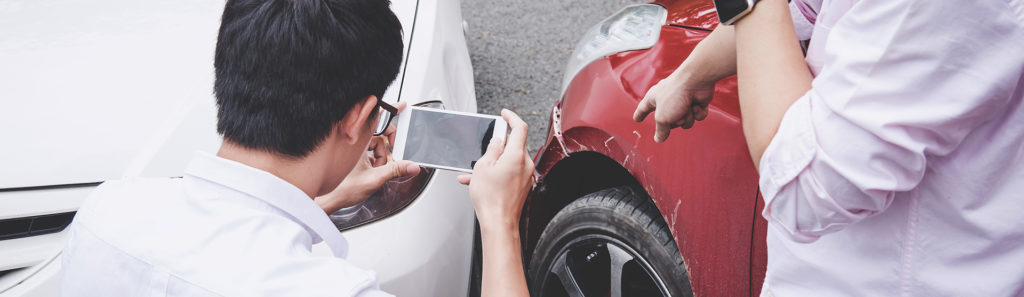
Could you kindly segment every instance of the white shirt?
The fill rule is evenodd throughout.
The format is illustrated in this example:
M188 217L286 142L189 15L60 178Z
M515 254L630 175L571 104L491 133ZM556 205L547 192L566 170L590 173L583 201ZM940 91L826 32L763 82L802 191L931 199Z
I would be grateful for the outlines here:
M206 154L198 154L188 166L184 178L162 179L131 179L104 183L84 203L71 226L68 243L64 250L61 289L63 296L391 296L379 291L374 273L357 268L345 260L346 242L324 212L300 189L269 173L235 162ZM311 245L325 241L335 256L324 257L312 255Z
M790 6L799 36L810 39L806 60L814 75L812 89L790 107L761 161L760 189L767 202L763 215L769 220L767 273L762 296L1024 296L1024 78L1024 2L1013 0L958 1L909 0L793 0Z

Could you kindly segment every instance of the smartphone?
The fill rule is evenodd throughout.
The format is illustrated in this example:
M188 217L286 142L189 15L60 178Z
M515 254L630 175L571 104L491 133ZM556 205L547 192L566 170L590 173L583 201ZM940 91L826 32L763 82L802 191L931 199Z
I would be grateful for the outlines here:
M754 5L755 0L713 0L714 4L716 8L720 22L725 25L731 25L733 24L751 11Z
M393 155L395 159L414 161L425 167L466 172L471 172L476 161L484 154L491 139L496 137L504 141L508 128L507 123L499 116L476 114L414 106L399 114Z

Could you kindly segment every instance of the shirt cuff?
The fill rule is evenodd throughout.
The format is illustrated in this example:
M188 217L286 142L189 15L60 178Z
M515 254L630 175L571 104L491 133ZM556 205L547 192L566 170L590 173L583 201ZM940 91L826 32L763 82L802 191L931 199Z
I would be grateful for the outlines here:
M809 95L805 94L791 105L784 115L779 127L776 133L763 154L760 161L760 185L762 194L768 202L776 196L781 187L793 181L814 159L816 152L814 128L811 118L811 108Z
M812 36L814 25L813 21L816 17L810 9L805 3L800 3L801 0L794 1L790 1L789 8L792 20L793 21L796 33L799 40L809 40ZM803 8L800 8L802 4Z
M772 211L774 203L783 187L795 181L803 171L810 166L816 155L817 149L815 144L816 140L811 112L811 100L809 92L791 105L784 115L779 127L775 135L760 160L760 190L765 201L765 206L762 214L771 225L781 228L794 240L800 242L810 242L815 240L817 236L802 233L793 226L789 226L773 216Z

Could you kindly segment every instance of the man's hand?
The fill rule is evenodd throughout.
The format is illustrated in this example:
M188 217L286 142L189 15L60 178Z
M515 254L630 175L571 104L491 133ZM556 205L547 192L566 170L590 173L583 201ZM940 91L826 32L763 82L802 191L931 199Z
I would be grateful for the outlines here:
M509 124L511 131L506 144L496 137L492 139L485 153L476 163L472 175L460 175L458 179L460 183L469 185L470 196L473 202L481 228L506 228L510 226L518 226L518 221L526 196L532 188L533 182L534 165L527 152L526 139L528 128L527 124L513 112L508 110L502 110L501 115Z
M712 100L714 92L714 81L706 82L691 78L689 74L678 75L674 73L668 77L660 81L649 90L634 112L633 119L638 122L643 121L649 113L654 112L656 127L654 138L655 142L661 143L667 140L671 129L678 127L685 129L691 128L695 122L704 120L708 113L708 105Z
M701 41L686 60L670 75L652 87L647 93L634 112L633 119L639 123L651 112L655 113L656 130L654 137L655 142L661 143L667 140L671 129L678 127L689 129L698 121L704 120L708 114L708 106L713 97L715 84L720 80L736 73L736 64L735 33L732 26L719 26L702 41Z
M352 170L336 188L329 193L313 199L328 215L342 208L352 206L362 202L379 189L391 179L419 174L420 168L416 163L409 161L396 161L390 158L391 149L390 144L394 142L396 127L392 124L387 129L383 135L372 137L368 145L365 158L360 159ZM403 102L395 104L400 113L407 105Z
M518 221L526 198L533 185L534 165L527 152L526 143L528 127L516 114L508 110L502 110L501 114L512 129L506 144L497 138L493 138L484 155L475 163L473 175L460 175L458 179L460 183L469 184L469 193L475 208L480 227L483 261L482 265L481 296L529 296L522 264L518 225Z

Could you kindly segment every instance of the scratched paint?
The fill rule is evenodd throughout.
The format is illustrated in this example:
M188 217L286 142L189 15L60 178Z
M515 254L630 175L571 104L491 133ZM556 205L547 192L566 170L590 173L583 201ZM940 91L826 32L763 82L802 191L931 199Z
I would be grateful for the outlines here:
M641 132L654 131L653 118L637 124L622 112L635 109L637 103L648 88L672 72L708 31L664 26L658 43L652 49L614 54L593 62L579 72L563 95L561 105L552 113L553 140L548 145L561 145L542 152L543 167L553 166L566 155L577 150L593 150L615 160L633 175L652 198L668 224L685 262L696 296L745 296L751 294L750 285L756 281L750 273L751 265L763 267L763 262L751 263L752 220L756 189L756 174L742 135L734 77L716 85L715 99L708 118L691 130L676 130L666 143L655 143ZM711 1L658 0L679 12L688 7L701 11L713 9Z
M679 212L679 208L682 204L682 200L677 200L670 217L670 223L669 228L671 233L675 236L676 232L675 228Z
M611 147L609 145L610 142L614 140L615 137L613 135L606 140L604 141L604 145L607 150L607 151L611 151Z
M561 115L560 102L555 104L552 110L551 123L552 127L551 130L555 139L558 143L563 155L568 156L570 152L569 152L564 140L561 123Z

